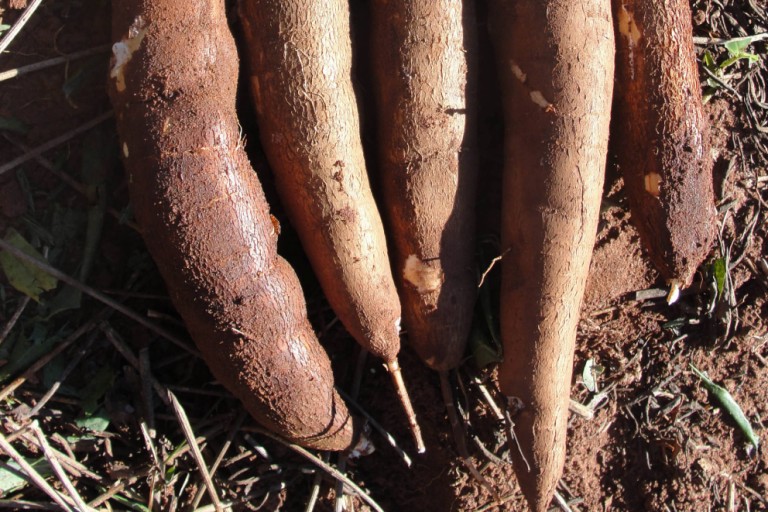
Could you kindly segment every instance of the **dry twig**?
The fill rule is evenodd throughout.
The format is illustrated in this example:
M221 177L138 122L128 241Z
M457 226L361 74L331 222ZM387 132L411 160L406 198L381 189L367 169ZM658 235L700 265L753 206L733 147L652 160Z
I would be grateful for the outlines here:
M172 392L168 391L168 397L187 441L191 449L192 454L196 461L200 472L209 494L217 512L223 511L223 507L221 503L207 466L195 438L195 436L186 414L182 406Z
M442 395L452 430L454 439L458 453L464 465L476 480L482 485L497 499L499 499L498 493L480 473L471 460L466 443L466 433L463 428L459 419L450 385L448 371L439 371L440 384Z
M0 344L2 344L10 333L13 328L31 299L29 296L24 296L14 312L11 317L0 332Z
M0 432L0 448L12 459L16 462L29 478L31 482L44 492L58 505L67 512L73 512L71 505L66 498L50 486L42 476L20 455Z
M397 441L392 434L391 434L351 397L351 396L337 387L337 390L344 400L366 418L368 424L387 440L388 444L396 451L407 467L411 467L412 463L412 460L406 451L400 447Z
M81 337L95 327L96 322L101 320L105 315L105 311L101 311L93 320L82 325L62 342L57 345L54 349L47 353L33 364L20 376L13 381L0 391L0 400L4 399L23 384L29 377L37 372Z
M212 478L221 464L234 439L235 435L239 432L247 415L246 410L241 410L233 423L231 428L223 445L218 454L216 459L212 465L210 471L211 476ZM195 509L197 508L203 495L202 489L198 491L198 492L193 501L192 508Z
M47 263L27 254L4 240L0 239L0 249L5 250L15 257L36 267L68 285L72 286L117 311L188 352L200 358L199 352L165 329L151 322L131 309L90 287L51 266Z
M110 342L117 350L135 370L140 371L140 361L107 322L102 322L100 328ZM160 383L150 374L146 377L151 381L153 387L162 400L166 405L170 405L168 398L168 389Z
M50 160L38 154L34 159L39 165L48 171L81 195L87 198L88 194L85 186L73 178L68 174L62 170L58 169ZM106 211L121 224L129 227L138 233L142 233L139 227L134 221L124 218L124 214L109 206ZM3 137L15 146L25 152L31 151L29 147L24 144L16 138L4 132ZM130 292L125 292L121 294L124 297L142 295L140 294L134 294Z
M334 478L343 481L345 485L349 487L353 490L372 508L378 512L384 512L378 503L374 500L354 482L334 468L304 448L290 442L277 435L258 427L249 427L245 430L253 431L270 438L276 441L307 459Z
M94 510L87 506L67 475L59 463L58 459L51 448L37 422L33 421L31 427L35 434L45 457L62 484L80 511L88 512Z
M111 45L101 45L96 47L48 59L28 65L10 69L0 72L0 82L21 76L30 73L41 70L64 63L96 54L109 51Z
M0 41L0 54L2 54L21 31L22 29L30 19L42 2L42 0L33 0L26 8L25 10L15 23L3 37Z
M73 129L66 133L30 150L30 151L7 163L0 165L0 175L12 170L21 165L64 143L97 126L113 116L113 112L109 111L100 115L89 121Z
M24 415L27 418L31 418L37 415L39 412L58 391L62 384L79 363L95 341L97 333L93 332L89 337L85 344L76 353L67 366L62 372L55 382L50 386L48 390L32 409Z

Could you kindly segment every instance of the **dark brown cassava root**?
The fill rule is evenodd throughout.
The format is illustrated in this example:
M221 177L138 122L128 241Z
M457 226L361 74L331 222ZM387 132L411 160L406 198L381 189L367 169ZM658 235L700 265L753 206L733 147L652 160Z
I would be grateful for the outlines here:
M470 329L477 288L474 258L475 207L477 170L475 83L476 79L477 37L473 1L375 0L372 4L372 33L373 69L376 76L379 158L384 210L388 221L388 232L394 247L394 272L403 305L403 318L409 341L424 362L435 370L446 371L458 366L464 353Z
M613 0L613 8L617 51L616 68L615 129L612 146L624 179L633 219L653 263L672 287L671 299L675 299L675 290L690 285L696 270L708 255L716 228L712 173L713 161L710 152L708 121L704 113L693 42L690 5L686 0Z
M255 419L275 432L299 444L320 449L341 450L352 448L357 424L334 389L330 363L308 323L302 291L293 270L276 252L276 234L262 190L243 150L235 110L238 59L221 0L117 0L112 3L114 51L109 83L110 96L114 104L124 163L129 175L131 202L148 247L165 280L174 303L215 377L243 402Z
M400 376L397 358L400 348L401 307L391 272L383 225L370 188L363 151L357 105L351 77L352 58L349 6L347 0L244 0L239 7L249 64L249 77L262 143L273 171L278 192L331 306L352 336L366 349L386 362L407 415L419 452L424 450L418 425Z
M577 324L597 226L607 150L614 65L614 43L609 0L491 0L489 22L498 65L506 127L503 185L502 251L510 250L502 261L501 324L504 355L499 372L500 390L509 398L516 439L511 442L512 459L523 492L533 511L546 512L560 477L565 457L569 397Z

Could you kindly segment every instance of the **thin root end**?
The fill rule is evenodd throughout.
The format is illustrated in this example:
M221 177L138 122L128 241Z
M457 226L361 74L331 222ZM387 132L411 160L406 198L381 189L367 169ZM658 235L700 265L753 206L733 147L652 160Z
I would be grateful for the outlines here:
M366 422L364 425L357 442L350 452L346 454L347 458L354 460L372 454L375 450L375 446L370 438L371 430L370 425Z
M396 392L405 412L409 425L414 440L419 454L425 453L426 449L421 432L407 389L403 380L400 366L398 361L395 359L385 364L393 380Z
M670 305L676 302L680 296L681 286L680 282L677 280L672 280L669 282L670 290L667 296L666 301L668 305Z

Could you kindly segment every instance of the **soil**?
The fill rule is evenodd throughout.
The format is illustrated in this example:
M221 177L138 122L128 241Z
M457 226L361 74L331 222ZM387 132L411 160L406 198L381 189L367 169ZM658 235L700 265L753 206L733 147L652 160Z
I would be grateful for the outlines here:
M665 304L664 284L647 259L629 214L620 176L609 166L598 236L580 326L571 399L593 408L593 415L571 414L567 461L558 492L571 511L621 511L768 510L768 451L752 448L743 432L692 371L692 364L730 392L762 442L766 442L768 375L768 280L766 135L754 126L766 122L764 40L747 49L760 57L758 63L738 62L723 75L740 97L719 86L705 107L712 126L719 236L709 260L699 269L693 286L672 306ZM41 451L18 431L66 363L81 357L59 392L34 416L56 449L70 452L87 470L71 478L86 501L95 499L120 482L114 509L151 505L154 510L189 510L198 492L203 505L210 502L172 410L156 397L148 401L141 372L115 349L115 334L134 354L146 357L157 380L174 390L186 410L209 468L220 453L225 455L213 478L222 500L235 502L235 510L303 510L315 483L320 483L316 510L334 510L334 481L288 448L259 433L233 398L214 382L201 361L182 354L170 343L84 297L80 306L57 315L47 302L29 303L0 351L5 375L21 339L40 340L70 333L75 327L106 319L110 328L95 329L27 381L1 404L0 430L26 458L42 457ZM401 362L426 441L426 455L416 455L383 364L368 357L357 402L411 454L411 467L375 432L376 453L347 464L347 474L386 510L526 510L508 458L504 425L489 406L479 382L500 405L493 363L479 369L473 352L451 378L464 416L471 459L494 490L494 494L470 476L457 452L440 393L438 374L428 370L408 347L406 335ZM14 228L39 247L48 246L51 264L75 276L82 270L88 212L103 198L115 214L106 216L86 280L181 336L185 335L138 234L125 220L130 219L124 174L117 161L112 120L44 154L53 173L37 160L0 176L0 229ZM0 120L19 120L27 129L0 130L0 164L46 142L110 109L104 88L108 51L16 78L0 84ZM0 71L109 43L109 3L99 0L45 2L0 60ZM281 249L302 277L311 319L332 359L339 388L351 390L358 351L326 304L277 202L272 206L283 227ZM479 240L492 240L497 233L501 124L489 60L484 62L481 135L483 168ZM765 2L706 1L693 1L696 37L725 39L768 30ZM245 94L241 111L248 144L271 201L273 196ZM0 322L9 322L23 298L1 277ZM1 496L5 500L49 502L44 494L30 485ZM85 433L82 419L96 417L86 400L91 395L110 426ZM94 141L113 153L99 160L101 182L87 172ZM1 24L13 24L20 12L0 1ZM708 49L719 63L727 56L722 46L698 44L700 59ZM109 375L99 393L83 391L106 367ZM725 285L718 293L714 268L721 257L726 263ZM62 173L81 184L85 194L77 193L61 179ZM587 365L600 369L592 383L582 377ZM351 498L348 509L368 510L362 499ZM146 443L141 422L152 426L153 442ZM498 278L495 268L487 277L491 297Z

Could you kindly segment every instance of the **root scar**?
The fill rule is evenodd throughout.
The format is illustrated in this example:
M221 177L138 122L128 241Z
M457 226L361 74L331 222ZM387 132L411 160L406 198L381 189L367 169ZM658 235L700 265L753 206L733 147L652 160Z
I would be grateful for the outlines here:
M546 99L542 92L538 90L531 90L531 89L528 83L528 79L527 75L519 65L514 60L510 60L509 63L510 69L515 78L527 89L529 90L530 99L538 106L548 112L554 111L554 105Z
M618 22L620 34L627 39L630 48L634 47L642 37L641 33L634 18L634 14L623 5L622 4L618 12Z
M644 180L644 187L646 191L655 197L659 197L660 193L661 177L658 173L651 171L645 175Z
M125 67L131 59L133 54L139 47L146 33L145 24L143 19L140 15L134 21L129 29L127 37L118 42L114 43L112 48L114 63L110 72L110 77L116 81L116 88L118 92L123 92L126 88L124 72Z
M552 103L548 101L540 91L536 90L530 92L530 96L532 101L537 105L543 109L548 111L552 109L553 107Z
M429 265L425 263L412 253L406 260L403 275L406 280L415 287L419 293L427 293L439 289L443 281L443 276L440 269Z

